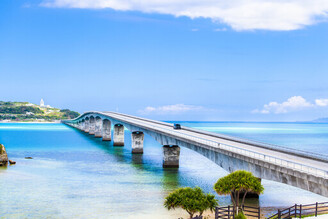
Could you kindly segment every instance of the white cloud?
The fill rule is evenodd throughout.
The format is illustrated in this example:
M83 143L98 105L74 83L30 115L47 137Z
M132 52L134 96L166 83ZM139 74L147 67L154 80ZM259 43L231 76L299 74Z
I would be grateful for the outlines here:
M203 110L205 109L201 106L190 105L180 104L176 104L174 105L168 105L156 107L153 107L149 106L142 110L139 110L139 113L142 114L177 114L192 111L198 111Z
M275 102L271 102L267 104L265 104L261 110L257 109L252 111L252 113L270 114L271 113L277 114L286 113L302 110L310 108L319 107L323 107L328 106L328 99L317 99L316 98L315 103L311 103L301 96L292 96L294 97L290 97L287 101L281 103Z
M328 99L316 99L315 102L317 106L323 106L321 107L328 106Z
M176 16L186 16L192 18L208 18L215 22L227 24L236 30L252 30L256 29L271 30L293 30L302 28L305 26L314 24L328 18L328 0L200 0L110 0L43 0L41 5L47 7L82 8L99 9L110 8L115 10L128 11L139 11L147 13L155 13L168 14Z

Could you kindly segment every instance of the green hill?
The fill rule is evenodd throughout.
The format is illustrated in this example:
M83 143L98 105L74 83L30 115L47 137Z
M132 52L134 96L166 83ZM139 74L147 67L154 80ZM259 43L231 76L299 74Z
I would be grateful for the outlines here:
M26 122L41 121L50 122L58 120L69 119L74 118L80 115L78 112L72 111L68 109L60 109L48 106L41 106L34 104L26 102L10 102L0 101L0 121L22 121Z

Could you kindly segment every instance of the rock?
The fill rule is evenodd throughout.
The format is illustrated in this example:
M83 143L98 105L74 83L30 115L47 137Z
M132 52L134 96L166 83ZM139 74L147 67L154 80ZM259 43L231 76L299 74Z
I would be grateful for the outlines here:
M25 157L25 159L34 159L31 157Z
M8 158L4 145L0 144L0 166L4 166L7 165L8 162Z
M16 161L9 160L9 162L12 166L12 164L16 164Z

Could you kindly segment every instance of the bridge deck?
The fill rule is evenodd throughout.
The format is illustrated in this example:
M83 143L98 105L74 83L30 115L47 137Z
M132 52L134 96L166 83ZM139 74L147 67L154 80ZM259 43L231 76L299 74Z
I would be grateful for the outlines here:
M115 119L123 121L129 123L133 125L140 126L147 129L157 130L163 132L169 132L171 136L181 137L182 135L186 138L190 137L190 139L195 141L204 140L215 142L225 145L243 149L253 152L259 153L267 156L274 157L284 160L323 170L323 171L327 172L328 168L328 162L315 159L308 157L301 156L286 152L282 152L274 149L271 149L255 146L251 144L236 142L238 141L229 140L214 136L200 131L189 129L174 130L172 124L145 119L127 115L111 112L101 112L101 114L109 116Z

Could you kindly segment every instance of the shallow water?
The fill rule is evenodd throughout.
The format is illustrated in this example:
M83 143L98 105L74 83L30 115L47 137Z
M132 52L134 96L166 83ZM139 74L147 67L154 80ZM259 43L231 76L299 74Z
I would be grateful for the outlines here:
M7 218L123 218L177 218L181 211L168 211L163 208L164 197L171 191L182 186L199 186L207 192L215 193L212 188L217 179L228 173L204 157L186 148L181 148L180 168L168 170L162 169L162 148L156 141L149 136L145 136L144 155L131 155L131 140L129 131L125 131L125 147L113 147L111 142L104 142L89 135L61 124L14 124L2 123L0 127L0 142L5 145L10 159L17 161L16 165L0 168L0 217ZM189 123L181 124L210 131L238 136L300 149L327 154L328 140L328 124L269 123ZM296 203L312 203L318 201L328 201L328 199L318 195L279 183L263 180L265 192L259 199L249 200L253 204L258 204L262 207L272 206L276 207L292 205ZM229 197L218 197L221 206L231 203ZM23 159L27 156L32 156L32 160Z

